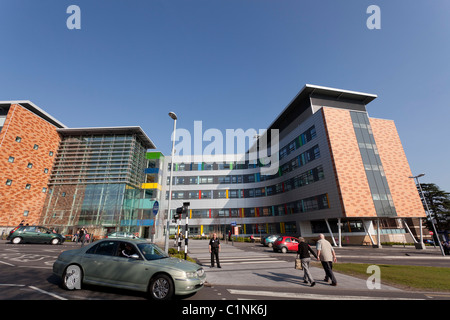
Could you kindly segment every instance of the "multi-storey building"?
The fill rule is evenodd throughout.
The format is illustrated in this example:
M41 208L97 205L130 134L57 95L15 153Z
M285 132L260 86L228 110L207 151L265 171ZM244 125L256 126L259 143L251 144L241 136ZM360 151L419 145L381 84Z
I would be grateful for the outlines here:
M403 241L407 232L403 224L403 218L425 217L425 213L414 183L410 177L411 171L393 121L370 118L365 107L377 97L370 94L306 85L267 129L279 129L279 168L276 174L264 175L259 164L250 162L223 161L223 156L213 156L197 157L194 162L180 163L175 158L172 193L172 209L181 206L183 202L190 201L189 224L191 232L200 234L215 231L226 233L232 230L232 225L239 225L239 234L280 233L315 237L320 233L332 234L349 243L376 242L373 236L379 227L384 239ZM163 192L168 200L167 182ZM163 179L167 181L168 169Z
M146 150L155 148L154 144L147 136L140 127L110 127L106 128L66 128L57 130L61 138L54 166L49 183L49 192L44 205L41 222L45 225L58 226L70 235L83 225L88 231L98 236L103 236L108 232L121 227L126 227L131 231L138 232L139 221L149 219L149 209L141 202L156 200L154 194L150 194L141 188L145 178L145 171L147 167Z
M167 213L169 196L169 176L172 159L159 152L146 152L156 147L140 127L84 128L68 128L29 101L0 102L0 227L11 227L23 220L31 224L43 223L69 235L84 226L98 237L114 230L124 230L137 233L146 238L162 239L165 233L166 219L172 217L173 212L185 202L190 202L188 215L191 234L200 234L237 232L244 235L274 233L300 235L307 238L315 237L320 233L330 234L346 243L376 242L382 233L384 241L404 241L408 234L403 224L405 218L421 218L426 216L411 173L394 121L370 118L366 107L377 95L306 85L279 115L267 129L268 136L275 129L278 133L278 145L269 145L272 166L276 163L275 171L267 172L265 162L249 158L249 153L261 149L261 137L245 154L203 155L173 159L171 214Z

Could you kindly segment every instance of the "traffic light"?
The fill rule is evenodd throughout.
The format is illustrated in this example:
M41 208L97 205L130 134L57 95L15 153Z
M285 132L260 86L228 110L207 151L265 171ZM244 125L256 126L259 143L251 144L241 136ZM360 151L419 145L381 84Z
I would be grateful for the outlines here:
M177 220L182 218L182 215L186 213L186 209L183 205L183 207L180 207L176 209L176 213L174 215L174 220Z

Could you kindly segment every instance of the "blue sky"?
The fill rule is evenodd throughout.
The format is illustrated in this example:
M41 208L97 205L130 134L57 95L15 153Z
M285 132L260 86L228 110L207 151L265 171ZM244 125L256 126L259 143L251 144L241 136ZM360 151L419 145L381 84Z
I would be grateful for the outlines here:
M395 120L413 174L426 173L421 181L435 183L450 193L449 153L450 53L450 1L362 0L221 0L132 0L128 1L108 0L0 0L0 100L30 100L69 127L140 125L164 154L170 154L170 138L173 122L167 114L173 110L178 116L177 126L191 131L195 120L203 120L203 129L265 129L306 83L377 94L378 98L368 106L369 116ZM381 7L381 30L368 30L366 9L372 4ZM67 9L72 4L81 8L81 30L70 30L66 27Z

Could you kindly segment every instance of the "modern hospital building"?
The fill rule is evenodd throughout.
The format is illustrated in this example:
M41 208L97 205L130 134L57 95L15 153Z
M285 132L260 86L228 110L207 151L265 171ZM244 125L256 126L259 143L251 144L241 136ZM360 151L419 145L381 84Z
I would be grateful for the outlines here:
M170 183L172 174L171 218L176 208L188 202L189 231L191 235L234 232L241 235L282 234L316 238L321 232L344 244L358 244L382 241L412 242L411 236L419 224L418 220L426 215L409 167L394 121L368 117L367 106L377 95L310 85L305 85L267 129L267 133L278 132L278 147L270 146L272 155L277 154L276 168L268 174L260 161L249 160L248 154L204 155L171 158L156 151L156 146L140 127L68 128L29 101L0 101L0 228L8 229L23 220L27 223L47 225L67 235L84 226L98 238L114 230L132 231L146 238L161 239L165 236ZM155 216L155 202L159 204L159 211Z

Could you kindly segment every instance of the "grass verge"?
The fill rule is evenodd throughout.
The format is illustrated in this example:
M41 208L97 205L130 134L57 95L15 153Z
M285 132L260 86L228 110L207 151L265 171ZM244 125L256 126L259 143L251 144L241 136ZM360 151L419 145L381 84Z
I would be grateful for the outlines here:
M450 291L450 268L436 267L414 266L376 264L380 268L381 282L386 285L398 286L404 289L432 291ZM364 279L367 279L373 273L367 273L367 269L371 264L341 263L333 263L333 269L334 271L357 277Z

